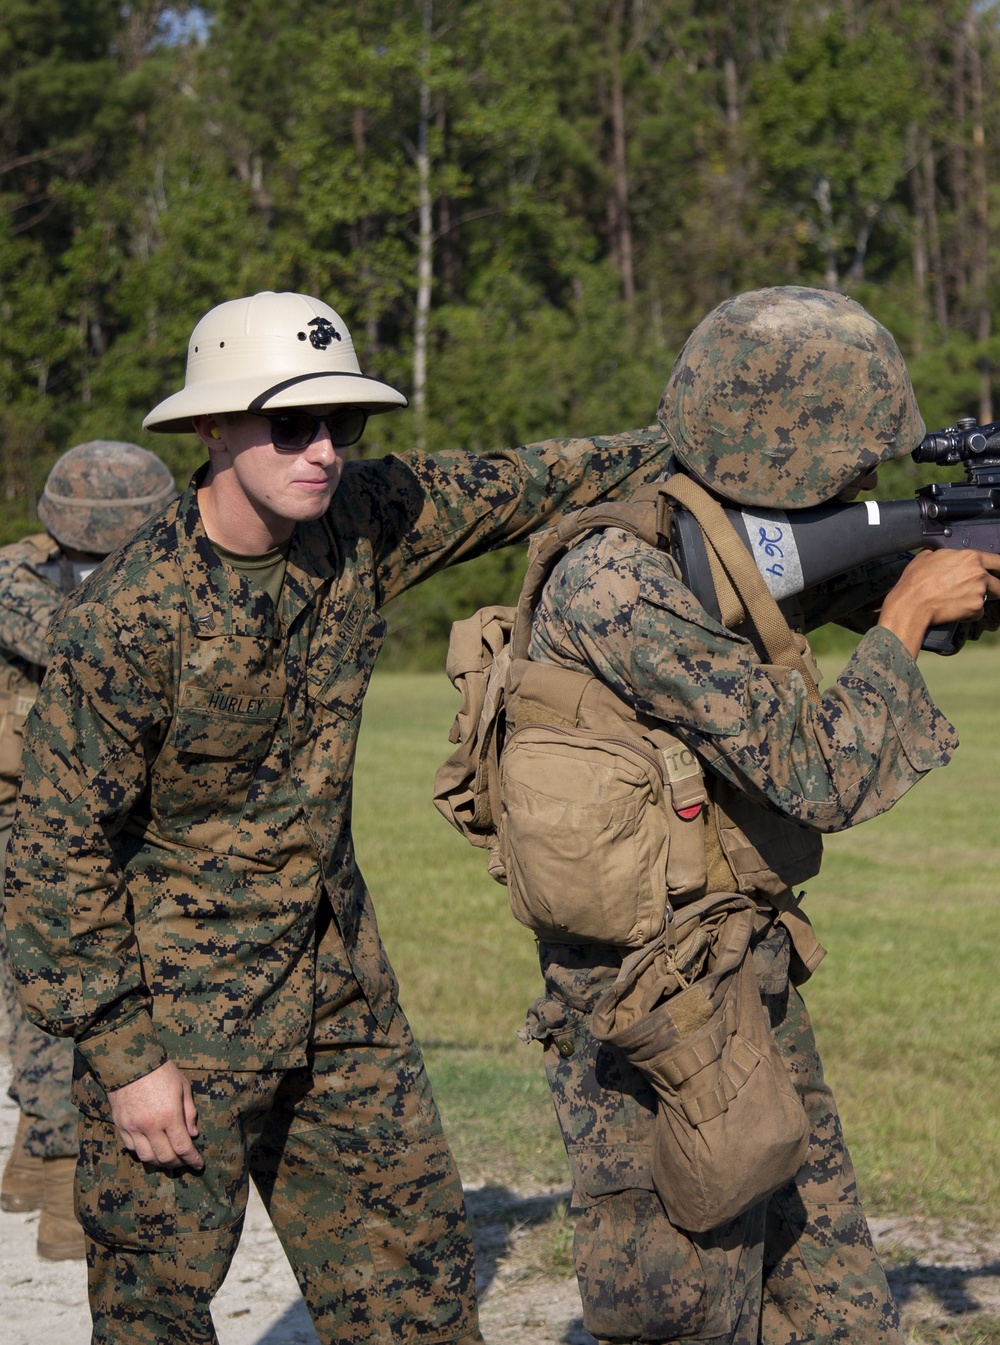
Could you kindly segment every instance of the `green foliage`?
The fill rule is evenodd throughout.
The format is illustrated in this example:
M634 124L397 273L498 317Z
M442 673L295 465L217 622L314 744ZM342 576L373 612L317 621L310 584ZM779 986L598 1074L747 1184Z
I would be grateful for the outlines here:
M998 7L961 1L785 0L766 6L657 0L634 6L603 0L335 0L209 0L204 5L13 0L0 13L0 485L10 518L32 527L35 495L57 453L97 434L135 440L162 453L181 480L201 455L191 438L143 435L141 417L181 382L189 330L213 303L262 288L301 289L329 299L350 324L363 368L412 390L419 343L426 339L426 398L421 410L373 419L362 450L372 456L421 444L485 448L650 423L673 358L693 324L728 292L773 283L822 283L848 288L900 337L929 426L987 410L1000 341L990 317L997 298L998 110L976 90L997 59ZM393 653L409 642L427 652L465 595L442 580L433 596L404 599L394 620ZM431 253L427 338L418 323L418 257L422 243ZM431 230L421 239L421 155L424 150ZM508 581L486 565L476 594Z
M907 125L929 111L908 49L885 21L871 14L862 28L852 32L852 14L836 9L818 21L814 13L804 12L792 29L786 51L780 60L759 64L751 92L750 125L771 190L786 200L805 225L802 237L809 245L802 258L806 271L821 279L828 257L836 260L838 270L860 267L872 227L887 208L907 170Z

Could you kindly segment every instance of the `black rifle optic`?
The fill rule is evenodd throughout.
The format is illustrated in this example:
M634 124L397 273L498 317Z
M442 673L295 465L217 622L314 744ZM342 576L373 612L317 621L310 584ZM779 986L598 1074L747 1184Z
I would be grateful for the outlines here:
M789 511L728 507L724 510L741 540L745 542L773 596L780 601L884 558L923 548L966 548L1000 554L1000 421L981 426L969 417L950 427L927 434L912 455L915 462L964 467L966 481L930 484L919 489L911 500L832 502L811 508ZM694 516L678 508L672 520L672 546L685 582L704 608L715 618L720 616L703 537ZM931 627L922 647L943 654L954 653L959 646L954 627Z

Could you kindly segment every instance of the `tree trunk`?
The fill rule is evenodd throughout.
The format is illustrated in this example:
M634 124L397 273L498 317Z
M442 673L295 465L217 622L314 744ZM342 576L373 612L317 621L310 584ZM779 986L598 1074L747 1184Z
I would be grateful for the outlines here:
M413 367L413 405L416 416L416 443L421 452L426 448L426 404L427 348L432 279L432 206L430 186L429 126L431 113L431 95L428 72L433 16L433 0L424 0L423 17L425 45L421 83L417 151L419 210L418 268Z
M948 157L948 174L955 219L955 238L951 249L953 282L953 292L961 297L967 293L970 279L968 261L970 252L967 228L968 196L966 149L961 133L954 138ZM968 112L966 96L966 74L967 66L964 29L959 29L955 36L955 49L953 65L953 123L958 128L964 128Z
M972 253L970 270L971 288L970 302L973 313L975 338L982 348L977 362L980 376L979 421L984 424L993 422L992 370L985 348L991 333L991 315L988 297L989 266L988 201L988 173L984 119L984 91L982 58L980 48L976 7L970 7L966 17L966 24L972 128L971 168L973 219Z
M627 141L622 62L622 28L624 20L624 0L615 0L612 10L609 33L609 44L611 68L612 176L612 192L609 211L612 234L612 252L622 276L622 292L627 307L631 311L634 305L635 289L627 162Z
M927 223L930 272L934 316L939 336L943 337L949 328L949 316L946 266L942 248L940 224L937 205L936 161L933 146L928 143L920 165L924 195L924 210Z
M814 197L819 207L822 223L821 247L826 261L825 282L828 289L835 291L839 289L839 277L837 264L835 235L830 184L828 178L824 177L817 183L814 193Z
M915 326L914 354L918 356L923 353L929 317L929 270L927 250L927 220L924 205L920 167L920 128L912 122L908 130L909 185L913 223L912 263L914 292L917 311L917 322Z

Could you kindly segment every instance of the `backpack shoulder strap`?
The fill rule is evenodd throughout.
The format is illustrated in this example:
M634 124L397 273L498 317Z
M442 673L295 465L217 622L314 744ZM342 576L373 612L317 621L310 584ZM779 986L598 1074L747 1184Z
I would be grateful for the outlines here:
M513 659L526 659L530 636L531 622L544 585L560 559L579 540L589 532L611 527L624 529L651 545L665 550L668 542L672 503L663 492L664 483L658 482L638 488L628 501L599 503L565 515L556 526L537 536L531 554L531 560L521 589L511 642Z
M660 489L679 503L695 517L703 532L724 625L738 625L744 614L754 623L771 663L796 669L803 676L810 699L819 701L819 693L813 673L804 659L800 645L764 581L747 547L742 543L720 504L694 479L682 474L677 474L660 483Z

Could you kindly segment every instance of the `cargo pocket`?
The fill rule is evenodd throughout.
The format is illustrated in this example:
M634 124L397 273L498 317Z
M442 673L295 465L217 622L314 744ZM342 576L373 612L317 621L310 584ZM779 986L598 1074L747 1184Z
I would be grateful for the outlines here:
M171 1172L143 1164L124 1146L114 1124L85 1113L81 1116L79 1157L77 1161L75 1198L78 1217L87 1234L102 1245L137 1251L168 1252L178 1238L233 1226L244 1217L248 1190L239 1125L229 1135L213 1135L207 1142L204 1133L197 1142L206 1164L201 1174L183 1170Z
M538 1040L544 1047L543 1060L551 1096L567 1153L573 1187L572 1208L583 1209L608 1192L632 1185L652 1190L651 1163L656 1096L645 1079L615 1051L594 1039L589 1029L589 1016L569 1008L557 999L542 998L531 1007L523 1034L526 1040Z
M520 729L508 739L501 760L501 855L507 873L511 909L515 917L542 938L558 942L591 942L631 947L646 943L662 930L667 898L666 870L669 834L662 775L655 757L620 743L554 727Z
M759 1295L762 1253L761 1210L753 1211L709 1235L688 1235L671 1224L656 1194L632 1184L640 1176L630 1155L621 1156L617 1166L612 1154L595 1153L582 1180L591 1187L592 1199L578 1219L573 1250L584 1309L584 1325L601 1339L708 1342L730 1337L738 1324L748 1295Z

